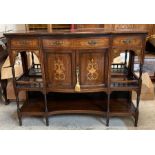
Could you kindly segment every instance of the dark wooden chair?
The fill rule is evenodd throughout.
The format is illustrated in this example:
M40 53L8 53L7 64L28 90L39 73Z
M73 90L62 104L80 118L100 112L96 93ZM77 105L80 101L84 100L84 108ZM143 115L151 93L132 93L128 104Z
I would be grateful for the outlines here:
M2 95L2 97L4 100L5 104L8 104L9 103L7 99L7 93L6 89L7 85L7 79L3 80L1 80L1 70L2 66L6 59L8 55L6 48L5 44L6 46L6 39L3 37L1 37L0 40L0 91Z

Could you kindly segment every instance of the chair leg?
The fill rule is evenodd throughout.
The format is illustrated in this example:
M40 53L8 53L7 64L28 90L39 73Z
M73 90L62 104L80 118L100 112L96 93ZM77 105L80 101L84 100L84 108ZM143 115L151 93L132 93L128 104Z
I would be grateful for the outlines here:
M7 86L7 80L5 79L6 80L1 80L1 84L2 94L4 99L5 105L8 105L9 104L9 100L7 98L7 90L6 92Z

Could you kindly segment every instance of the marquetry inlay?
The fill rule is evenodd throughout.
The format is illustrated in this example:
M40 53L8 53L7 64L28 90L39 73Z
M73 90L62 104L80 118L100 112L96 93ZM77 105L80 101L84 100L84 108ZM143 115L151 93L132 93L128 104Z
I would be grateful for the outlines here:
M57 57L55 61L54 62L54 79L57 80L65 80L65 69L63 61L59 58L61 57Z
M87 79L90 80L97 80L98 78L98 63L97 65L96 60L95 62L93 58L88 61L87 70L88 71L87 75Z

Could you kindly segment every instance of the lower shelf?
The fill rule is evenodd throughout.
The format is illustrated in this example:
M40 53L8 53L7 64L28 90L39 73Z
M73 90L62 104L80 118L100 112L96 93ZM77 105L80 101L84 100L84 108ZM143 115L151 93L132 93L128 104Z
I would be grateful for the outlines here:
M107 112L107 95L104 93L96 93L76 94L72 94L54 93L50 93L47 95L48 105L48 115L67 114L92 114L97 115L106 116ZM128 94L128 92L126 93L123 92L118 94L115 92L111 94L110 105L110 111L109 116L122 116L135 115L135 107L133 103L129 103L127 98L126 97ZM21 108L21 113L22 115L41 116L45 116L45 113L44 98L42 94L37 94L40 92L34 93L34 92L29 95L30 96L29 103L25 103Z

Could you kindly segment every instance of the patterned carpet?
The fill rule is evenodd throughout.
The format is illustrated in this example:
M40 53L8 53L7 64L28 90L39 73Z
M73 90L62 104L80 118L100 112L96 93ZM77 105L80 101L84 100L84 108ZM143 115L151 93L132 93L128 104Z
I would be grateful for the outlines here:
M154 100L152 101L141 101L140 106L140 110L139 123L137 128L133 126L133 121L130 117L124 118L119 118L115 117L110 119L110 127L106 127L105 124L105 118L98 117L94 116L82 115L64 115L54 116L49 118L50 125L47 128L45 125L45 120L42 118L34 118L36 117L28 118L29 117L23 118L23 125L21 128L18 124L18 121L16 113L16 104L13 102L8 105L4 105L1 100L0 103L0 128L1 130L5 129L10 130L106 130L104 129L109 130L109 129L116 130L124 130L129 129L133 130L144 129L148 130L155 129L155 102Z

